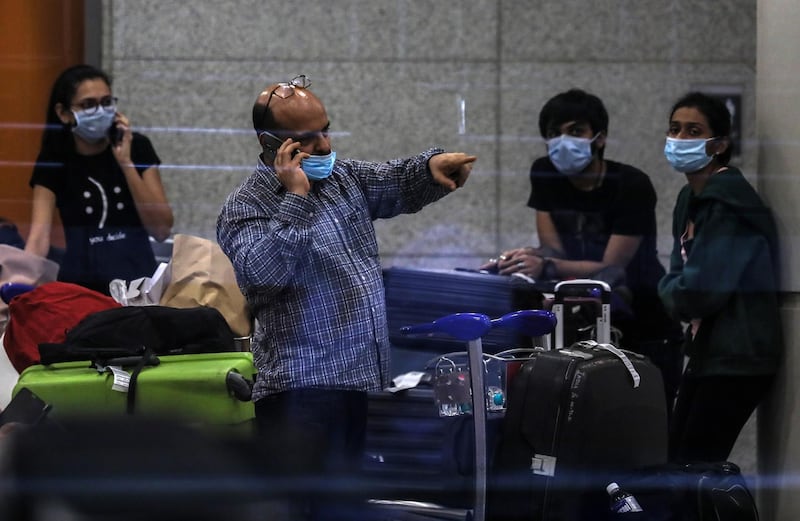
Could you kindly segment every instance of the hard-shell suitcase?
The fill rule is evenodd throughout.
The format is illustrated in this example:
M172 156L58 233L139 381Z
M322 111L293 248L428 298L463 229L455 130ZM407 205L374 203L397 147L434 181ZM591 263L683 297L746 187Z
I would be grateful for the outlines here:
M251 430L255 407L250 400L250 385L256 372L250 352L210 353L155 356L141 367L138 357L127 357L110 360L108 365L101 365L87 361L77 361L29 366L20 376L12 394L24 387L28 388L52 406L51 418L56 419L77 416L102 416L131 414L166 417L212 428L243 430Z
M488 518L494 520L518 520L595 519L608 509L605 486L620 471L665 463L667 456L667 418L661 373L646 357L618 349L607 342L610 324L605 313L607 285L594 281L576 281L566 285L568 298L556 294L553 310L557 317L563 312L559 305L578 295L589 300L590 307L599 304L595 335L606 342L586 341L561 349L565 332L556 325L554 345L560 349L538 352L522 365L510 385L504 423L492 468L487 508Z

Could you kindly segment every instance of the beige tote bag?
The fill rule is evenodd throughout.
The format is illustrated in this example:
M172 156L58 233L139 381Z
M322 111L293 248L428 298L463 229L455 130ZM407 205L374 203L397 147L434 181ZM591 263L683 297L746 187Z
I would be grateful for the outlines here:
M183 234L175 234L172 255L168 268L170 281L159 302L160 305L181 308L204 306L216 308L223 315L234 334L239 337L251 336L253 323L249 307L236 282L232 264L217 243L204 238Z

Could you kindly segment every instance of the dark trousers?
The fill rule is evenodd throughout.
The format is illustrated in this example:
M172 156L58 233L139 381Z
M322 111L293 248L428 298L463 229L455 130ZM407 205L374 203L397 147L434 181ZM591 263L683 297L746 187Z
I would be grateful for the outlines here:
M267 466L273 476L279 478L279 484L286 488L292 511L297 519L354 519L363 499L358 497L357 479L361 469L365 440L367 408L367 397L365 392L315 389L297 389L262 398L255 403L256 421L261 444L266 446Z
M757 406L769 390L773 376L726 376L688 377L684 376L680 385L670 425L670 462L715 462L727 460L741 430Z

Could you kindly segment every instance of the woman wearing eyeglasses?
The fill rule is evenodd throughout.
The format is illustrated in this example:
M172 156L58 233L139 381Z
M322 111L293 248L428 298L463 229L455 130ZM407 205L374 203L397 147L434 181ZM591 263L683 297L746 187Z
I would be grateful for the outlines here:
M769 389L781 358L782 340L778 303L777 233L770 211L738 169L728 165L731 155L731 117L723 101L700 93L689 93L675 103L670 114L664 152L669 164L688 181L678 196L673 215L673 243L669 271L659 284L659 293L668 311L687 324L685 348L689 361L682 377L670 428L670 456L673 461L721 461L727 458L743 426Z
M65 230L66 249L59 273L59 280L78 284L108 294L110 280L117 278L128 281L152 274L156 266L148 235L161 242L169 236L173 222L173 215L165 194L158 167L160 160L148 138L132 131L128 118L118 111L109 76L105 72L88 65L76 65L62 72L53 85L48 106L42 144L30 182L33 192L31 227L25 250L44 257L50 248L53 216L57 207Z

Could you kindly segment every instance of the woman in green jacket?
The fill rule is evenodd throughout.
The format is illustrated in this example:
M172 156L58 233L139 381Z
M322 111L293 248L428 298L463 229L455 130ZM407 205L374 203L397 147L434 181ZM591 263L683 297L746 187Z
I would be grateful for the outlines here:
M782 341L778 304L777 234L771 213L739 170L728 165L731 155L730 114L723 102L701 93L689 93L672 107L664 154L675 170L685 174L688 182L680 192L673 213L673 245L668 272L659 283L659 293L669 313L687 324L685 352L689 359L681 381L670 427L670 458L674 461L726 461L743 426L769 389L781 359Z

